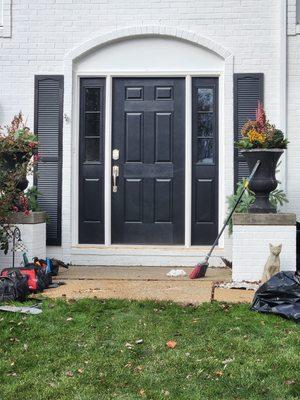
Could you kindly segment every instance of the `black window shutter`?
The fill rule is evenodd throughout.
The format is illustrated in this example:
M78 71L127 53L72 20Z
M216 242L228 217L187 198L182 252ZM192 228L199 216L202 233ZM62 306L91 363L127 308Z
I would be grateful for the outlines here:
M241 128L246 121L250 119L255 119L255 112L259 101L263 102L264 86L264 77L263 73L236 73L234 76L234 140L236 141L241 138ZM249 170L246 162L239 150L235 148L234 153L234 184L236 188L237 181L238 182L249 175Z
M35 180L38 191L42 194L38 199L40 207L48 214L49 220L47 224L47 245L61 245L61 219L62 163L62 137L63 115L63 90L64 80L63 76L57 75L39 75L35 77L35 133L38 134L40 159L38 163Z

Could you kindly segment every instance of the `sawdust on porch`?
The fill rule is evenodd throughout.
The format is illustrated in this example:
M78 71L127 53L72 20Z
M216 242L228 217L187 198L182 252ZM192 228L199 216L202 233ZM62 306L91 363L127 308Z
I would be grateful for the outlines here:
M56 289L50 289L45 292L45 295L51 298L64 298L69 299L74 298L95 297L103 299L108 298L130 299L143 300L147 299L172 301L185 304L190 303L197 304L211 300L212 284L216 281L231 281L231 270L224 268L209 268L205 277L197 280L191 280L187 277L181 278L171 278L165 275L171 269L168 267L119 267L73 266L68 270L61 270L57 280L64 281L66 284ZM215 300L232 302L251 302L253 295L253 291L225 289L217 288L215 291ZM193 269L191 268L183 268L188 273Z

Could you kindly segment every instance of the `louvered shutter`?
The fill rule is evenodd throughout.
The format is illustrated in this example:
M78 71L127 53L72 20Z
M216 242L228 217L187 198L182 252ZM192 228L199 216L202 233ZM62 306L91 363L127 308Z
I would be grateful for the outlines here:
M37 188L42 194L38 199L40 207L48 214L49 220L47 224L47 245L61 245L61 195L62 173L62 146L63 90L63 76L35 76L35 132L38 134L40 159L38 163L36 177L35 181Z
M255 119L255 111L257 107L258 101L263 102L264 77L262 73L246 73L240 74L234 74L234 140L236 141L241 138L241 128L246 121L250 119ZM236 187L236 183L249 175L249 170L246 162L239 150L235 148L234 153L234 182Z

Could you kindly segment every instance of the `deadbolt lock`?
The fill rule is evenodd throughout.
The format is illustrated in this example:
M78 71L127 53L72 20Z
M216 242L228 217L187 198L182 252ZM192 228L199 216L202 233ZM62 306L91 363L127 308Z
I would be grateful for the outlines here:
M112 153L112 157L114 161L120 160L119 159L119 149L113 149Z

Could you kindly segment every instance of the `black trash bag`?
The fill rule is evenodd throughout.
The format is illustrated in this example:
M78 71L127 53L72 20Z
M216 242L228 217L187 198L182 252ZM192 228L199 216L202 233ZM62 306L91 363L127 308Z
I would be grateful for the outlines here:
M251 306L251 310L260 312L277 314L288 319L294 320L299 323L300 321L300 275L298 275L293 271L284 271L276 274L261 286L256 292L253 302Z

